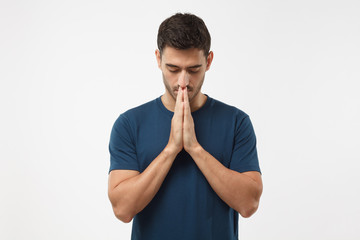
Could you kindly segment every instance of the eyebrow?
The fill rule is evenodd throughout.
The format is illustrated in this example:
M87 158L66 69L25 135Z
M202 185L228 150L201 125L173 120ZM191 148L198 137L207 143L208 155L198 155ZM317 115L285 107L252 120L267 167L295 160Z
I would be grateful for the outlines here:
M202 66L202 64L197 64L199 65L193 65L195 66L186 67L189 69L198 68ZM166 66L175 68L179 68L181 67L171 64L165 64Z

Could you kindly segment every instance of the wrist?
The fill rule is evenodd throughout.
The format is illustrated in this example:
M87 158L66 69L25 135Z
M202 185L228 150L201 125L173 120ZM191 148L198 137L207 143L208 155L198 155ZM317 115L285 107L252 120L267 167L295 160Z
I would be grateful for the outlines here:
M167 145L166 145L163 151L167 156L175 158L180 151L182 150L180 148L180 150L177 148L169 144Z
M197 144L190 148L186 149L186 150L193 159L200 154L201 154L201 153L204 149L202 147L198 142Z

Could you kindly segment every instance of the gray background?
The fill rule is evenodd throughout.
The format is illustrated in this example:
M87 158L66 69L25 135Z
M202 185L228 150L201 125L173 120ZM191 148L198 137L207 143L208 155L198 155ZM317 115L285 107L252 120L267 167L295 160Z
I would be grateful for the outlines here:
M178 11L195 13L204 19L213 38L212 47L215 56L212 67L206 76L203 91L212 97L242 109L250 115L258 138L258 149L263 174L264 190L260 208L252 218L240 220L240 236L241 240L262 239L360 239L359 227L360 207L359 178L360 94L360 1L279 1L122 1L1 1L0 6L0 133L0 239L130 239L131 224L123 224L114 217L107 196L107 175L109 164L108 142L112 125L121 112L160 96L164 91L161 74L155 62L156 36L158 27L162 20Z

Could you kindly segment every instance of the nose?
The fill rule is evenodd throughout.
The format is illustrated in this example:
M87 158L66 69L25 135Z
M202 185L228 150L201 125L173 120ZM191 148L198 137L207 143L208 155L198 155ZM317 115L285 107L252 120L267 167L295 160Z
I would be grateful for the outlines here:
M182 71L180 75L179 76L178 81L178 85L182 88L186 88L184 87L188 86L189 82L189 75L186 71Z

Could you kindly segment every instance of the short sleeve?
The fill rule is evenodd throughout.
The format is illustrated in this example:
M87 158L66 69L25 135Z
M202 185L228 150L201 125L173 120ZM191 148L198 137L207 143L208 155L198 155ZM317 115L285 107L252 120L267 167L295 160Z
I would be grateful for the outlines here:
M230 165L230 169L240 172L253 171L257 171L261 173L258 158L256 144L256 138L254 130L252 124L248 115L244 115L238 114L236 121L235 132L235 136L232 155Z
M111 133L109 146L110 158L110 168L109 172L116 169L136 170L139 171L139 166L136 155L136 149L133 136L132 135L131 127L128 118L122 114L118 118L115 122L112 129Z

